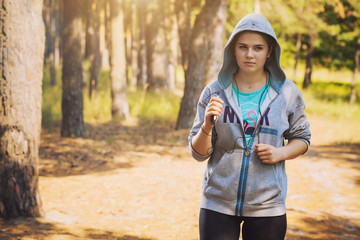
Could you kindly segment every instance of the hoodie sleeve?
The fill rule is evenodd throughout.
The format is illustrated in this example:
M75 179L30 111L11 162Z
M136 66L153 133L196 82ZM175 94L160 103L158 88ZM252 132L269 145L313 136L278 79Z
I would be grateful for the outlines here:
M207 97L211 95L211 92L209 88L207 88L209 87L205 88L201 94L200 98L197 105L196 117L195 117L193 125L188 138L189 146L192 157L198 161L203 161L207 160L210 156L211 152L207 155L202 155L196 152L193 148L191 143L193 137L202 129L200 129L203 122L204 122L205 112L206 107L211 97Z
M300 91L296 86L293 88L293 92L289 106L290 108L288 113L289 129L285 132L284 137L290 141L296 139L302 140L306 143L309 149L311 134L310 129L310 125L304 112L305 108L305 104Z

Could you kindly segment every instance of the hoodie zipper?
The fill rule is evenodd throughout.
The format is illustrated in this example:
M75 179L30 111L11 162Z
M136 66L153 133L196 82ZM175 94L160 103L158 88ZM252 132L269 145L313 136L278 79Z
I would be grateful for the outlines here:
M262 117L260 118L258 122L258 126L255 130L253 137L251 139L249 144L246 144L246 139L245 134L242 123L240 123L240 125L242 129L243 139L244 139L243 146L246 146L244 153L242 157L241 167L239 180L238 183L238 187L237 200L235 210L235 215L238 216L242 216L243 214L243 208L245 196L245 191L246 187L247 177L250 161L251 155L251 151L254 140L258 129L260 133L260 124ZM265 113L272 103L277 97L276 95L270 102L264 111ZM221 87L224 91L224 95L228 103L231 103L228 98L226 92L226 90ZM235 110L235 113L239 119L243 119L238 115Z
M246 144L246 140L244 131L243 130L244 139L243 146L246 146L243 156L242 162L241 165L240 175L238 183L239 183L238 187L237 202L235 211L235 215L238 216L243 216L243 208L245 196L245 193L247 178L249 167L251 155L250 151L252 148L256 135L257 132L259 131L259 135L261 127L260 124L262 117L258 120L258 124L252 137L249 143L250 144ZM266 112L272 103L276 98L276 96L269 104L266 108L264 112Z
M249 168L251 153L250 155L250 150L252 147L256 135L256 131L251 139L249 144L246 144L246 140L245 139L243 144L247 146L245 151L243 155L241 167L239 181L237 197L237 202L236 206L235 213L238 217L243 215L243 209L245 194L246 184L247 180L247 176Z
M246 150L244 152L242 159L240 174L239 180L238 183L237 201L236 205L235 214L237 216L242 216L245 194L246 182L249 165L251 154L250 155L250 150L252 147L253 141L255 137L255 132L249 144L246 144L246 139L243 125L240 121L240 126L242 130L243 140L244 138L243 146L246 146ZM225 93L224 94L225 97L228 103L231 103L228 98L226 92L227 91L223 89ZM238 115L235 110L235 113L239 119L243 118Z

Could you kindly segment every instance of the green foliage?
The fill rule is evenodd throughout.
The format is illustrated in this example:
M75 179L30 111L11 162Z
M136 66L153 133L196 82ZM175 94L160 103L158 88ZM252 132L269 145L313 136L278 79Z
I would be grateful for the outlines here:
M51 127L54 122L58 122L62 119L61 108L61 94L62 90L61 77L61 71L59 70L56 71L56 85L51 87L50 80L50 74L49 67L45 63L43 73L42 96L42 125L46 127Z
M231 0L233 1L228 1L227 16L227 20L225 24L225 43L226 43L235 27L238 22L242 18L246 15L250 13L254 12L254 1L250 0Z
M163 93L149 92L137 90L133 91L128 90L128 97L130 112L131 116L139 119L140 123L149 125L156 124L169 124L175 126L180 105L180 97L172 93ZM111 93L109 73L108 71L102 71L99 78L98 92L91 98L89 98L88 91L88 87L84 87L83 94L84 109L83 113L85 122L95 123L111 121ZM57 83L55 86L51 86L49 72L47 65L44 66L43 85L42 120L43 127L47 128L58 127L59 123L61 120L61 99L62 95L61 78L61 71L57 70Z
M163 93L151 92L136 90L137 91L128 92L128 97L131 115L138 118L141 124L151 125L156 124L169 124L175 127L176 122L178 114L180 107L180 97L173 93L167 92Z
M357 84L356 88L357 92L357 103L352 106L349 105L350 89L350 84L343 82L327 82L315 79L313 83L310 85L306 91L303 91L303 94L307 108L306 109L307 113L318 116L329 117L333 117L339 119L349 118L360 119L360 84Z
M296 47L295 48L296 36L294 41L292 41L286 37L284 42L282 39L278 39L282 50L281 55L280 62L281 60L281 66L283 66L285 68L291 68L294 66L295 62L294 55L295 55Z
M355 50L356 43L359 37L360 31L360 17L358 12L360 9L356 9L356 6L351 4L348 0L342 0L340 1L333 1L325 2L324 7L325 10L319 15L327 24L326 29L319 29L318 34L319 38L318 43L315 47L314 56L318 63L328 68L340 69L345 67L352 70L354 64Z
M339 118L360 118L360 83L356 85L357 101L353 106L348 105L350 93L350 81L352 74L349 70L335 71L330 71L327 69L317 68L313 75L313 82L303 94L307 107L306 111L311 115L328 116ZM175 126L180 105L180 94L176 94L168 92L153 92L142 90L128 90L128 97L130 112L131 116L137 118L141 124L151 125L158 124L163 124ZM111 87L109 75L109 71L102 71L99 77L98 92L90 99L88 95L88 86L83 89L84 108L84 118L85 122L95 123L111 121ZM50 78L48 65L44 64L43 86L42 123L45 128L58 127L61 120L61 93L62 89L61 82L61 69L56 70L56 86L50 86ZM304 67L301 63L299 66L298 78L299 89L302 81ZM292 63L287 65L285 70L291 78ZM107 140L111 143L111 138Z
M110 86L111 86L109 74L109 71L101 71L98 82L98 91L95 93L94 91L92 98L90 98L88 93L89 91L87 86L83 91L84 111L84 118L85 122L106 122L111 120L111 90Z
M327 81L315 78L309 87L303 94L307 107L306 111L311 115L328 116L339 118L360 118L360 83L357 84L357 103L353 106L349 106L350 84L346 81ZM144 90L136 90L132 91L128 91L128 98L131 116L138 118L140 123L148 125L163 124L175 126L180 105L180 96L169 92L162 93L152 92L148 92ZM97 93L91 100L88 96L88 89L84 88L84 118L85 122L94 122L92 123L105 122L111 120L111 97L109 71L103 71L100 76L99 81L99 88ZM61 84L60 71L57 71L57 82L56 86L51 86L50 82L48 69L45 65L44 71L43 88L42 120L43 126L47 128L58 125L61 119ZM335 76L340 76L346 73L337 72L331 74ZM322 75L326 76L324 71ZM107 141L111 142L111 138Z

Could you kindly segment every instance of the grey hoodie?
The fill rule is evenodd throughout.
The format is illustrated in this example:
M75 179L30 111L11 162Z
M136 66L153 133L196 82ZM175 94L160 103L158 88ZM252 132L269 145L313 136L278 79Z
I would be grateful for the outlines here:
M208 209L230 215L254 217L273 216L278 216L286 213L285 201L287 190L287 178L285 170L285 160L272 165L262 164L255 151L255 144L264 143L277 147L284 146L284 140L300 139L310 146L310 134L308 119L304 113L305 106L300 91L293 82L287 79L280 65L280 56L281 50L274 31L266 18L258 14L249 14L238 23L230 37L224 51L224 61L217 80L206 86L201 95L198 103L196 116L188 139L191 153L196 160L203 161L209 159L203 179L201 208ZM268 66L271 76L270 87L260 110L262 117L258 119L256 131L249 144L249 156L246 152L246 144L241 111L232 87L232 76L238 69L233 51L230 47L235 35L240 32L247 30L261 32L269 35L275 39L277 44L275 51L275 57L270 61ZM212 134L212 148L207 156L200 155L191 147L191 140L196 135L204 121L205 109L211 98L216 94L224 101L222 113L215 125Z

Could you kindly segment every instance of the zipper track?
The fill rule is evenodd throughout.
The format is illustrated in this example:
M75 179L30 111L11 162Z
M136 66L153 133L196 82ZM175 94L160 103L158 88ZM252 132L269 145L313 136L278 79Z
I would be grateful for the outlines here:
M254 134L250 141L248 150L250 155L246 156L246 151L244 151L243 156L241 171L239 179L238 191L237 198L237 202L236 206L235 213L238 217L243 215L243 207L244 203L246 186L247 178L250 162L251 154L250 149L252 149L252 146L254 142L254 140L256 136L256 129L254 133ZM246 145L246 140L244 140L244 144Z

